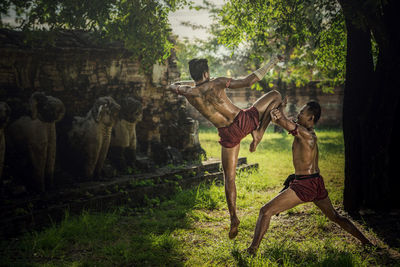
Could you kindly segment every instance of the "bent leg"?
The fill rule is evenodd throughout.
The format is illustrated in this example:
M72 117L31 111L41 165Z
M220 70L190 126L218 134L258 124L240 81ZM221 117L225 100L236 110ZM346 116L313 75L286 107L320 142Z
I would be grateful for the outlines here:
M324 214L332 221L336 223L342 228L355 237L361 241L363 245L371 244L370 242L359 230L350 220L343 216L339 215L335 209L334 209L330 200L327 196L324 200L314 201L315 205L319 207Z
M238 159L238 155L240 148L240 144L239 144L232 148L228 148L222 147L221 154L222 164L224 175L225 189L225 193L229 211L230 215L231 224L231 228L229 234L229 238L234 238L237 236L239 223L240 223L236 213L236 187L235 183L236 169Z
M304 202L300 200L294 191L290 187L284 191L271 200L261 208L255 229L255 231L252 243L248 249L249 254L254 254L257 250L259 246L264 235L269 227L271 217L276 214L284 211L294 207Z
M282 98L280 92L273 90L265 94L252 105L258 110L259 114L259 118L260 124L258 128L251 133L253 138L253 140L250 146L250 152L254 152L257 146L261 141L265 131L267 128L271 120L270 113L271 110L278 107L282 102Z

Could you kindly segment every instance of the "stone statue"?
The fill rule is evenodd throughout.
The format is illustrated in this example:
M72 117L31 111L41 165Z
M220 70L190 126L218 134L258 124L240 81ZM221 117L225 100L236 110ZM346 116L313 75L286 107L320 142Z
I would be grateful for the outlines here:
M72 123L72 128L68 133L68 142L72 158L74 160L79 173L87 179L96 178L100 177L104 162L106 158L109 148L112 128L115 124L118 118L120 109L120 105L116 103L112 97L108 96L105 97L101 97L96 100L91 110L87 113L86 117L74 117L74 121Z
M201 155L206 160L206 154L205 150L201 147L198 134L199 128L199 122L189 117L180 123L183 125L182 130L183 134L182 139L182 143L183 149L182 153L185 159L192 161L197 161L201 160Z
M199 127L199 122L187 116L186 103L184 99L179 99L175 105L171 105L167 110L171 118L167 123L162 124L161 131L162 133L161 140L163 144L167 144L178 149L182 155L181 157L187 161L199 161L201 157L206 158L206 153L201 147L198 135Z
M11 148L22 157L21 161L14 162L10 162L13 166L14 171L25 167L19 164L25 161L29 166L27 169L18 171L25 185L36 191L43 192L54 185L54 169L56 154L56 132L55 123L61 120L65 113L65 107L61 100L51 96L47 96L42 92L34 92L30 99L30 108L31 116L22 116L11 124L6 131L7 141Z
M10 108L7 103L3 102L0 102L0 189L2 186L2 178L4 162L4 157L6 145L5 142L5 138L4 129L8 122L10 115Z
M120 115L113 129L112 133L110 153L110 158L113 164L117 169L121 171L125 171L128 166L132 167L135 165L136 157L137 140L136 135L136 125L142 118L143 113L142 108L142 104L137 100L131 97L127 97L121 101L121 106Z

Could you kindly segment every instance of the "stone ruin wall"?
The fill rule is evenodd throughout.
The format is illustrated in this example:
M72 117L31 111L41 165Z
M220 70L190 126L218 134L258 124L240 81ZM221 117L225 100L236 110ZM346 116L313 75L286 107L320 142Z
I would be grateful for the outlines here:
M8 102L12 109L12 119L22 115L21 106L26 105L31 94L36 91L43 91L47 94L58 98L63 102L66 108L66 114L63 120L57 124L57 130L66 118L71 118L75 116L84 116L91 108L96 98L103 96L110 95L118 102L123 98L130 96L135 98L142 102L143 108L143 120L136 126L139 149L144 153L150 153L150 142L164 142L165 146L178 146L182 138L179 134L169 137L169 131L162 132L162 128L177 124L178 116L185 116L186 111L181 109L185 106L183 99L178 99L175 94L166 91L166 85L178 79L180 75L175 62L175 55L173 54L164 65L154 65L152 76L141 73L139 62L131 59L128 52L119 46L103 48L96 47L87 40L81 41L85 37L76 34L66 33L57 40L55 46L34 48L24 45L21 33L4 30L0 30L0 101Z
M338 86L333 89L333 93L327 92L323 92L322 88L316 86L318 82L310 82L309 84L299 87L282 85L281 88L273 88L281 92L283 97L288 96L288 102L286 110L289 116L293 116L302 106L310 100L316 100L320 103L322 111L321 112L321 117L318 123L318 126L327 127L342 127L342 118L343 96L344 90L343 86ZM241 89L227 89L227 94L234 104L241 108L245 108L249 107L260 97L268 91L259 91L248 88L243 88ZM201 114L187 103L188 110L191 117L199 121L201 126L212 127L211 123L204 119Z

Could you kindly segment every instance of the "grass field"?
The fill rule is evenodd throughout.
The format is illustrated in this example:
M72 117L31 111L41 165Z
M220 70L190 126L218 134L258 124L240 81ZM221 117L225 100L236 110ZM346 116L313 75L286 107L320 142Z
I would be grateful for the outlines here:
M239 236L233 241L228 239L229 217L225 200L223 185L201 185L196 188L182 191L169 200L162 202L155 202L150 206L139 211L126 207L116 207L115 211L104 213L84 212L79 216L67 216L63 222L41 231L25 235L17 239L2 241L0 250L2 254L0 265L5 266L336 266L381 266L398 265L391 255L399 252L399 248L390 248L378 238L374 231L363 224L355 222L369 238L378 245L381 249L364 249L360 243L333 223L327 220L313 204L305 204L273 217L270 228L262 242L257 256L251 258L244 251L250 243L260 207L277 194L281 188L283 180L294 171L291 160L291 146L292 138L286 134L268 132L255 153L249 153L250 135L242 141L240 156L247 157L248 162L258 162L260 167L258 172L245 172L237 174L238 197L237 201L238 213L241 222ZM317 130L320 153L320 169L333 204L342 213L342 199L344 172L344 152L342 131L338 130ZM220 157L220 148L217 142L218 137L215 129L201 129L200 140L209 157Z

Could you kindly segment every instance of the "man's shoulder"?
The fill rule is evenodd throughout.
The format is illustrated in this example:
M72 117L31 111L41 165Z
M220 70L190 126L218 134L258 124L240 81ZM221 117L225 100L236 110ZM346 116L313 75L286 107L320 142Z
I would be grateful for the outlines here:
M308 129L305 127L299 124L298 125L298 134L295 136L298 137L300 139L302 139L308 141L317 141L317 137L315 132L314 129Z
M222 77L219 77L215 78L209 81L216 87L214 88L222 89L226 88L226 86L227 82L232 78Z

